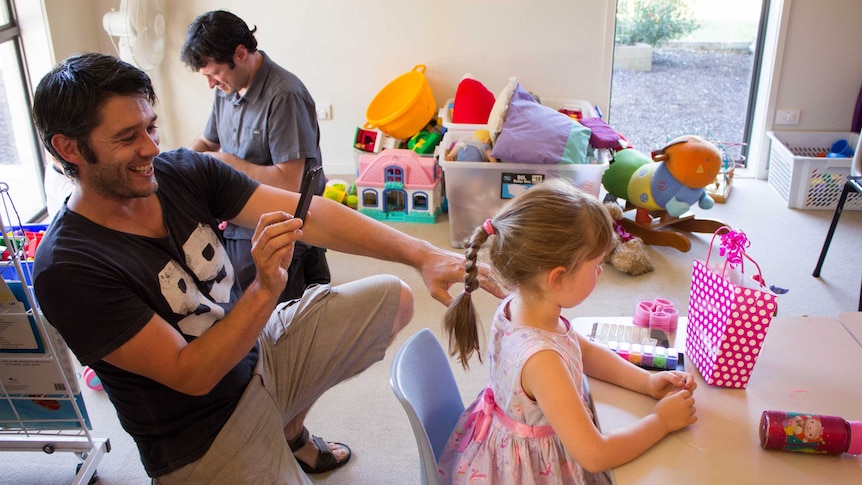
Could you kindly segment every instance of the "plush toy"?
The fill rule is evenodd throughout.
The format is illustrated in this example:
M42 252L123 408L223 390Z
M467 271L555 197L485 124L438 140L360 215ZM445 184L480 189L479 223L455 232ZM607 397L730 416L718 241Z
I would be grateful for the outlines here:
M446 161L463 161L496 162L497 160L490 156L491 146L490 136L488 130L477 130L472 134L461 137L447 152L445 158Z
M605 199L605 206L614 221L615 237L614 247L607 254L604 261L622 273L634 276L640 275L654 270L649 257L646 247L641 239L627 232L618 221L623 217L623 210L615 201Z
M672 140L663 148L652 153L652 158L631 148L617 151L610 166L603 175L602 182L606 190L613 195L631 202L636 207L648 210L664 210L671 216L678 217L684 214L696 202L701 209L711 209L714 205L714 201L704 189L714 181L722 165L722 156L718 149L710 142L699 136L685 135Z

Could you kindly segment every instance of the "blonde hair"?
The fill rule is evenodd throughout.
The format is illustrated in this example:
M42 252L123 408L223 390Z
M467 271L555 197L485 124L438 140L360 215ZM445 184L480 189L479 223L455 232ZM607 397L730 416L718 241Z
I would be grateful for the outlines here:
M560 266L574 270L584 261L596 258L608 252L613 242L613 230L612 221L606 209L595 197L580 190L565 179L554 177L534 186L510 201L491 219L475 229L465 242L466 268L464 291L457 296L445 313L444 326L449 336L449 352L453 357L457 354L463 367L468 368L468 360L475 351L480 358L478 320L470 294L479 287L477 261L479 251L485 243L489 243L489 263L499 282L511 290L536 284L538 274Z

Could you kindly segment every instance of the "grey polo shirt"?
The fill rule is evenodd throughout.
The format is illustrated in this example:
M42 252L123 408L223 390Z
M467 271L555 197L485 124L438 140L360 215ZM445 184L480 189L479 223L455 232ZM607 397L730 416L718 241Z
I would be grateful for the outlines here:
M270 165L296 159L306 159L305 170L322 165L319 143L320 136L315 103L308 90L298 77L273 62L264 52L260 50L264 60L244 96L226 94L216 89L212 111L203 133L205 138L220 145L222 151L259 165ZM235 239L250 239L255 230L229 225L225 231L225 237ZM316 193L321 195L326 181L322 176Z

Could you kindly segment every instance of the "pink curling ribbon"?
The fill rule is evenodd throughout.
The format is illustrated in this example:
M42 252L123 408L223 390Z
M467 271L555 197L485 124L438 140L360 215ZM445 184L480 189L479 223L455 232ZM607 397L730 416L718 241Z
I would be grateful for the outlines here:
M550 425L532 426L518 422L510 417L497 406L492 388L488 387L483 392L479 401L465 423L464 428L468 429L473 425L473 433L470 439L463 439L459 447L459 452L463 452L471 441L480 442L484 441L495 416L500 424L517 435L529 438L542 438L554 435L554 430Z
M720 236L720 256L726 256L727 264L732 268L741 265L745 254L745 250L750 244L745 234L742 231L732 230Z

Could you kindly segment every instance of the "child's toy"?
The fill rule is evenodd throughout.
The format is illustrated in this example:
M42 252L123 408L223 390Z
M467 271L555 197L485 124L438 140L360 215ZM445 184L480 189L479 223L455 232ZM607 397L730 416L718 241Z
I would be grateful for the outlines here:
M604 261L619 271L623 273L635 276L647 273L654 269L643 241L625 230L619 222L623 217L622 208L615 202L606 200L605 205L614 221L614 227L616 232L614 247L607 254Z
M377 128L396 139L408 139L422 129L433 117L436 105L432 91L424 74L427 65L417 64L411 71L403 74L389 83L373 98L366 111L367 122L362 128L371 129Z
M83 377L87 386L92 389L96 391L102 391L103 389L100 379L90 367L84 367L82 374Z
M407 144L407 148L419 154L433 154L435 149L440 142L442 138L441 134L439 132L422 130L418 133L409 139Z
M710 233L723 226L722 222L704 219L695 219L693 214L686 212L696 201L701 209L708 209L714 207L714 202L704 188L713 183L722 165L722 157L715 145L698 136L685 135L673 140L661 150L652 153L652 158L632 148L616 151L609 167L602 176L602 184L612 197L627 200L627 208L637 208L634 220L625 217L619 221L625 230L642 239L645 244L668 246L674 247L684 252L691 248L691 241L680 232L660 230L671 226L682 231Z
M625 199L637 207L648 210L664 210L671 216L678 217L684 214L696 202L701 209L711 209L715 203L703 188L713 183L721 167L722 157L715 145L699 136L687 135L673 140L662 149L652 153L652 158L632 149L621 150L616 153L610 166L603 176L603 184L608 192L617 197Z
M333 200L339 203L344 203L347 193L348 185L346 181L339 179L332 179L327 181L322 195L326 198Z
M398 148L403 141L390 136L377 129L369 129L357 128L355 133L354 142L354 148L363 151L371 153L378 153L384 149L391 148Z
M635 304L632 321L635 326L656 329L671 333L676 332L678 325L680 304L673 298L657 297L649 296L651 297L639 297Z
M600 323L595 322L589 336L591 340L604 346L624 359L638 366L651 370L676 370L685 371L683 354L675 348L669 346L669 341L666 333L662 330L637 327L632 325Z
M327 182L324 190L323 197L333 200L356 210L357 201L355 184L348 185L346 181L339 179L332 179Z
M490 140L490 133L486 130L477 130L471 135L463 136L448 149L444 157L446 161L461 161L496 162L497 160L490 156L491 147Z
M356 194L359 211L375 219L399 222L435 223L438 215L442 213L443 200L444 196L441 171L434 157L423 157L411 150L403 149L388 149L376 155L362 155L359 159L359 175L356 180Z

